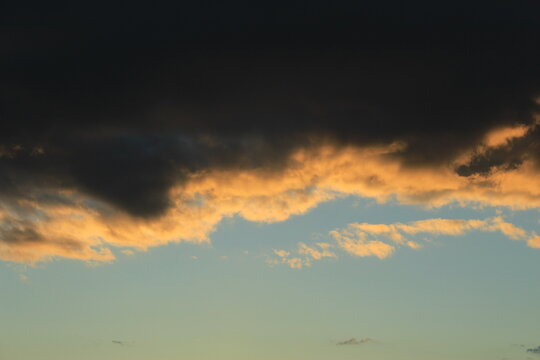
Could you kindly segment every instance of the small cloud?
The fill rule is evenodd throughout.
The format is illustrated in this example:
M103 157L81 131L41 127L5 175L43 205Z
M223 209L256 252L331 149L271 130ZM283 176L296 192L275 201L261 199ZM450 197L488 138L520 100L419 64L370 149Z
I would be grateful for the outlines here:
M311 261L308 259L303 259L298 257L294 257L294 258L285 259L283 262L293 269L302 269L303 267L307 267L311 266Z
M332 246L331 244L323 242L317 242L314 246L310 246L304 243L300 242L297 249L294 253L284 250L273 249L273 252L279 259L271 259L266 262L270 265L275 265L280 263L285 264L294 269L299 269L311 266L313 261L321 260L325 258L337 258L337 255L333 252L329 250Z
M526 352L531 353L536 355L540 355L540 346L539 346L535 348L530 348L526 350Z
M279 264L284 264L288 265L291 269L302 269L303 267L307 267L311 266L311 260L308 258L290 257L291 253L287 251L283 250L279 250L273 249L273 253L279 257L279 259L268 259L266 264L273 266Z
M116 340L112 340L112 343L116 345L123 346L130 346L134 345L134 342L132 341L126 341Z
M23 274L19 274L19 280L21 280L23 282L28 282L30 281L27 275Z
M407 243L407 247L408 246L413 249L417 250L422 248L422 245L416 242L412 241L408 241Z
M198 260L198 257L196 256L191 256L191 259L196 260Z
M358 345L368 343L376 341L375 340L371 338L363 338L359 339L355 338L350 338L350 339L343 341L339 342L338 341L336 345Z
M274 252L278 257L283 258L288 257L290 254L291 253L284 250L274 250Z
M308 256L315 260L319 260L326 257L335 258L338 256L328 249L332 246L331 245L323 242L317 243L317 245L320 249L318 249L309 246L304 243L300 242L298 245L298 254Z
M532 248L540 248L540 236L533 232L531 235L531 236L527 241L527 245Z
M133 250L125 249L126 250L122 250L121 253L127 256L133 256L135 254Z

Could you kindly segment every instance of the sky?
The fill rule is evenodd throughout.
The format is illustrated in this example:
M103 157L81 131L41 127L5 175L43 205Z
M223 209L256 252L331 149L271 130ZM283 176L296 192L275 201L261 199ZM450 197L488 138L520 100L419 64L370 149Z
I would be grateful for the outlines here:
M540 142L540 3L534 0L433 2L400 0L348 2L313 1L108 3L39 1L7 1L0 10L0 359L209 360L395 359L412 360L540 360Z

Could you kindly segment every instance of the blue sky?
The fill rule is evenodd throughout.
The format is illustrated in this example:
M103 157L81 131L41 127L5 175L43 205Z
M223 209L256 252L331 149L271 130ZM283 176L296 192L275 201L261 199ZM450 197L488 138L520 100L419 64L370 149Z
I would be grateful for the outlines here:
M120 254L114 263L91 266L72 260L59 260L32 267L4 263L1 274L0 353L5 359L152 359L157 360L180 359L389 359L527 359L535 356L525 350L537 346L540 321L539 250L528 248L524 242L512 240L499 233L474 231L462 236L435 236L420 249L400 248L387 258L357 257L340 251L337 258L323 259L301 269L293 269L284 264L268 264L274 249L294 250L298 242L332 241L328 231L356 222L383 223L408 222L430 218L481 219L500 216L529 231L539 231L537 212L488 208L477 209L449 206L434 210L396 204L379 204L369 199L350 197L322 204L307 214L274 224L262 224L235 218L224 220L212 236L212 245L172 244L129 255ZM336 345L353 338L360 344Z

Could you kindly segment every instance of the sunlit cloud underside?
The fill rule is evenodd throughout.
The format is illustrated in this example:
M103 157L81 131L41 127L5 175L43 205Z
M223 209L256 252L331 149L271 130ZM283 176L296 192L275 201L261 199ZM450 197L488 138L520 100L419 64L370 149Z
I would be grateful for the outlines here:
M172 187L169 193L171 205L163 215L147 218L132 216L99 199L74 189L35 188L24 198L2 200L0 210L0 259L14 262L33 263L60 258L76 259L88 262L112 262L115 258L112 248L141 251L153 247L177 242L206 243L211 242L211 234L224 218L238 216L249 221L271 223L285 221L292 216L305 214L319 204L347 196L371 198L380 203L393 202L416 205L429 209L451 204L463 206L495 206L513 209L535 209L540 207L540 171L535 159L524 150L519 153L519 166L509 166L507 162L492 161L487 171L471 171L466 174L461 170L474 167L480 159L489 162L493 154L514 154L516 148L523 148L532 132L536 131L536 124L491 129L481 142L463 151L450 162L412 167L400 155L407 147L406 141L375 145L339 146L322 142L320 146L303 147L292 152L282 167L260 167L249 169L208 169L190 174L187 180ZM324 242L311 246L301 243L293 255L289 250L277 250L273 263L285 263L292 267L300 268L322 258L335 258L337 249L358 256L389 257L400 245L418 249L423 245L408 237L420 233L440 234L456 236L471 231L500 232L513 240L525 240L529 247L540 247L539 237L498 217L478 220L433 219L404 224L377 224L355 223L344 229L328 229L332 242ZM16 156L16 149L4 149L0 156Z

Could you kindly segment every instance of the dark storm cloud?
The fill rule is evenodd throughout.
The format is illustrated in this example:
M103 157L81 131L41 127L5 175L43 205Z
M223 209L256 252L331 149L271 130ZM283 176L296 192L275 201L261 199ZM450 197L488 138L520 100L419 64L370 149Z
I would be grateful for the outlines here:
M11 2L1 8L0 78L0 163L0 196L25 197L33 187L74 188L100 198L135 216L150 217L163 213L169 206L168 190L191 173L217 167L276 168L295 147L311 145L323 138L336 144L371 144L402 140L410 145L396 155L410 166L424 166L448 161L462 150L476 143L488 130L501 125L531 124L540 87L540 23L537 19L540 4L533 0L436 3L425 1L359 2L355 5L338 5L323 1L306 3L293 1L241 4L227 2L212 4L177 2L154 4L131 3L123 6L73 3ZM538 130L527 135L527 142L481 154L456 171L461 175L484 174L494 166L519 167L524 158L538 155Z
M537 354L535 355L540 355L540 346L539 346L535 348L530 348L526 350L528 353Z

